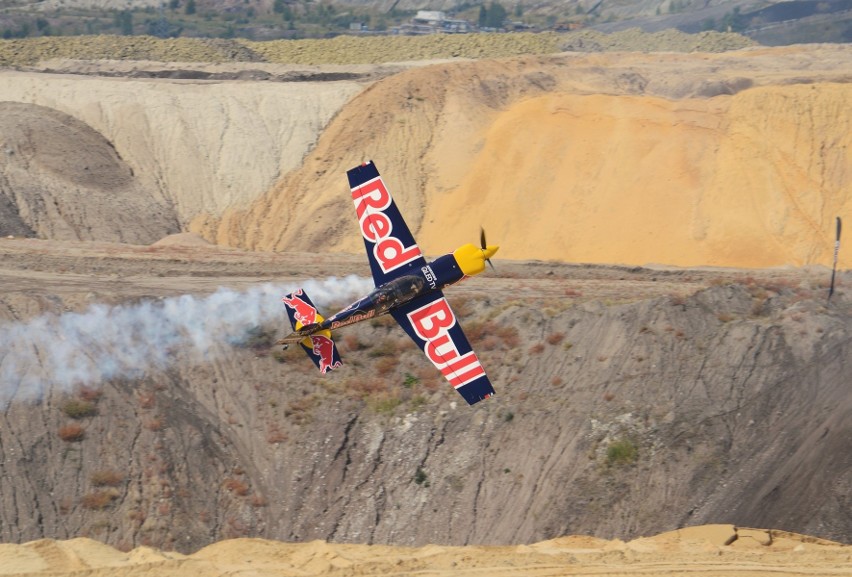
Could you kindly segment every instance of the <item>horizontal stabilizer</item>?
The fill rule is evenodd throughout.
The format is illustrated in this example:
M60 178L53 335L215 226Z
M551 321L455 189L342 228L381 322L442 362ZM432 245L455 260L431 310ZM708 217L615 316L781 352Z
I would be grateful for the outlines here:
M279 340L277 344L286 344L298 342L300 346L323 374L338 367L342 364L336 345L332 339L330 330L320 328L323 318L319 313L309 297L303 290L299 289L293 293L289 294L282 298L289 319L294 331L293 333Z
M330 331L322 331L322 332L311 336L304 339L299 343L302 348L315 364L322 374L339 367L342 363L339 353L335 344L330 335ZM328 337L327 335L321 333L328 333Z

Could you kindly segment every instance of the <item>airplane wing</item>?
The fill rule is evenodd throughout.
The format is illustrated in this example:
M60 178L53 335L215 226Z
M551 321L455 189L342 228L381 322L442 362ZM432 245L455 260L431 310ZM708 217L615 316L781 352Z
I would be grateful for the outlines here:
M426 262L422 254L373 162L369 161L347 172L350 188L366 249L374 281L377 286L402 275L425 266Z
M486 374L442 292L434 291L390 311L395 319L423 351L436 367L470 405L496 394Z

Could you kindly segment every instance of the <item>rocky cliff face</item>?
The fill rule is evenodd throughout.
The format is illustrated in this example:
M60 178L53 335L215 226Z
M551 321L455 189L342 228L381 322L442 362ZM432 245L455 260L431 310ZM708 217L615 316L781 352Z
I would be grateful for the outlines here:
M124 548L144 543L188 552L223 538L250 535L280 539L405 544L527 543L569 533L628 538L688 525L721 522L786 529L843 541L852 529L847 512L852 469L848 447L852 407L847 393L852 329L849 298L842 292L826 306L823 271L790 271L746 277L741 273L608 269L507 263L502 276L472 281L450 297L497 388L499 396L469 409L392 323L363 324L339 335L345 367L322 378L299 352L273 353L266 346L278 327L262 325L231 343L214 341L201 359L191 347L176 347L167 366L79 387L50 387L39 400L28 399L20 390L0 416L0 540L20 542L41 537L90 536ZM58 298L32 290L3 295L4 310L54 309L76 302L73 293ZM170 272L171 262L139 262L131 266L152 268L166 279L157 291L129 274L124 283L130 295L139 289L153 296L196 268L187 262L182 273ZM49 359L51 343L40 344L37 358ZM37 363L25 369L31 378L46 368Z

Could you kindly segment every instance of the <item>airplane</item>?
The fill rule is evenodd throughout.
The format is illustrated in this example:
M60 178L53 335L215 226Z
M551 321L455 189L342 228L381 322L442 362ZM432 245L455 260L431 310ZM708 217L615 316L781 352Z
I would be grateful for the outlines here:
M443 294L443 289L484 271L486 262L493 267L490 259L500 247L486 244L484 229L480 234L480 247L467 243L453 252L427 262L415 241L373 161L369 161L347 171L350 189L376 289L327 319L322 317L306 293L301 289L282 297L294 332L275 342L287 349L290 343L298 343L323 374L340 366L341 360L331 334L333 330L387 314L391 315L448 381L470 405L493 396L495 392L480 362Z

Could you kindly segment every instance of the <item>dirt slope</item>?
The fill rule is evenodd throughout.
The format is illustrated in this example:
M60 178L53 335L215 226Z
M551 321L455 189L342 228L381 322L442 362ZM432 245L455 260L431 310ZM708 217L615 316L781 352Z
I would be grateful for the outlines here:
M296 167L330 118L350 96L362 89L357 81L277 83L169 80L160 82L148 79L106 78L65 75L23 73L0 70L0 100L36 105L66 115L99 136L129 166L140 186L171 210L169 216L185 230L189 222L200 213L211 212L216 215L228 207L244 206L268 189L280 175ZM7 115L4 122L21 127L29 126L30 118ZM55 177L54 173L43 172L38 175L43 182ZM27 221L53 218L36 212ZM13 148L16 140L8 133L2 137ZM98 186L110 190L113 184L101 181ZM64 187L62 178L48 186ZM101 240L119 240L102 236ZM147 244L157 238L140 241Z
M720 54L631 54L565 55L445 64L409 71L381 80L346 106L324 132L304 166L288 175L250 211L227 211L215 232L217 242L263 249L311 249L318 246L353 252L360 242L348 208L338 201L347 190L339 175L359 161L372 158L386 176L422 246L436 254L475 238L480 223L502 244L503 257L634 264L718 265L746 267L830 263L835 216L852 217L848 166L852 165L850 121L845 104L852 96L848 73L852 52L845 45L814 48L756 49ZM319 230L305 225L316 220L325 225ZM210 226L198 229L214 235Z
M132 170L103 136L84 123L54 109L21 103L0 102L0 137L3 148L0 160L0 232L7 235L34 236L64 240L107 240L141 244L151 243L164 236L179 231L178 223L169 205L153 190L142 185Z
M393 323L374 322L338 334L345 367L322 378L297 349L281 356L267 348L285 320L276 302L285 288L331 273L367 273L362 257L257 254L184 244L149 248L3 240L1 312L7 320L0 363L5 407L0 416L0 539L7 542L88 536L126 549L145 544L188 552L225 538L251 536L285 540L408 545L522 544L574 533L628 539L690 525L717 523L772 527L842 541L852 533L848 511L852 466L848 449L852 408L847 390L852 329L847 273L830 307L825 302L825 268L761 271L659 270L495 261L498 273L470 280L448 294L496 387L497 398L467 408ZM268 292L221 293L218 286L249 292L268 281L283 283ZM111 314L85 313L90 302L116 305ZM327 287L309 291L328 302Z

